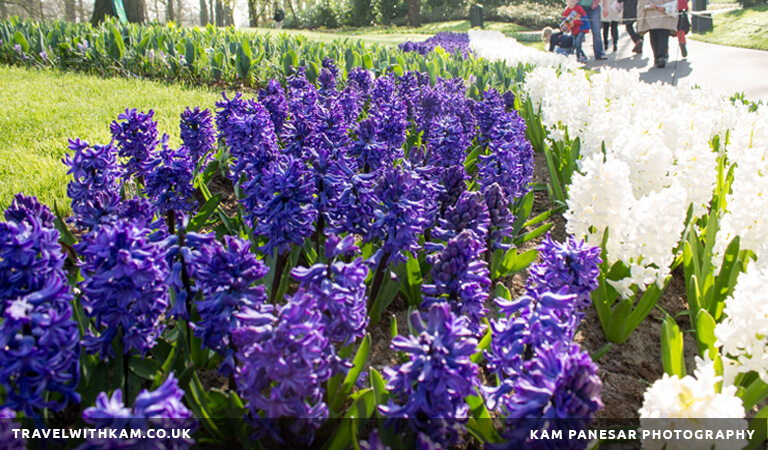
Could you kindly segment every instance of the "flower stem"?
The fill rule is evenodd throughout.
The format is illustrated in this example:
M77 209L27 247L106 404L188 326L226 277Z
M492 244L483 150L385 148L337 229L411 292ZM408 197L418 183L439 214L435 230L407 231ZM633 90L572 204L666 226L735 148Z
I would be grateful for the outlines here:
M368 309L370 310L373 306L373 305L381 287L387 266L387 262L390 256L390 252L386 252L382 257L377 267L372 283L368 301Z
M287 260L288 256L288 252L281 253L283 254L278 254L277 259L275 265L275 272L273 278L272 287L270 293L270 302L274 303L276 299L277 293L279 289L282 276Z

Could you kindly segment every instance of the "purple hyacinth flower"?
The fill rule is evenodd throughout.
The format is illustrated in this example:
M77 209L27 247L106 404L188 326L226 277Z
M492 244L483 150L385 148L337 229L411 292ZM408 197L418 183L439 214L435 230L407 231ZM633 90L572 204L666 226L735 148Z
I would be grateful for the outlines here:
M193 177L195 167L187 148L183 146L173 150L168 144L168 136L164 135L161 141L161 149L155 152L150 161L145 164L148 170L145 176L145 187L143 191L156 206L160 214L164 215L172 211L176 213L188 212L195 209Z
M334 259L338 256L358 253L359 249L355 245L354 235L342 239L329 235L325 245L325 256L329 262L316 264L308 268L302 267L293 268L291 274L299 283L299 287L314 297L325 324L325 333L332 342L338 342L345 346L364 336L368 320L366 303L367 299L366 292L367 286L365 282L368 273L368 269L363 259L359 257L348 263Z
M473 333L479 334L481 330L481 322L487 311L484 305L488 295L488 289L490 285L489 273L486 262L481 258L484 248L483 242L470 230L465 230L449 240L442 250L427 257L427 261L432 267L433 284L424 284L421 289L424 294L424 300L420 307L427 308L434 304L444 302L449 304L454 314L462 316L466 316L470 319L469 326Z
M42 225L40 219L34 215L37 211L33 209L22 216L25 211L11 207L5 213L6 222L0 224L0 299L14 300L43 289L54 278L66 279L63 269L65 257L58 242L59 234L57 230ZM4 309L4 302L0 302L0 314Z
M357 139L351 145L349 151L349 155L356 158L359 167L363 168L364 173L376 170L387 162L387 156L388 152L386 143L379 138L378 133L378 126L374 118L368 118L363 120L358 124L357 135Z
M184 145L189 151L193 166L199 165L204 168L214 155L209 154L216 144L216 138L211 111L207 109L201 111L199 107L195 107L194 110L188 108L181 114L180 125L180 137Z
M498 183L503 189L507 199L511 201L524 195L530 190L530 184L532 180L534 163L533 158L533 150L530 142L525 136L525 122L514 112L503 114L490 131L489 148L489 155L479 155L478 167L479 171L478 180L484 189L494 183Z
M490 137L491 132L494 126L502 117L505 112L505 106L502 98L495 89L491 89L483 93L483 101L478 104L478 110L477 115L480 134L482 141L486 142Z
M405 252L415 253L419 248L419 237L429 224L425 217L427 209L427 202L419 192L419 184L421 180L418 174L402 165L392 167L387 167L379 178L374 192L379 201L375 213L376 219L372 226L373 235L383 240L382 251L383 255L388 255L387 263L406 261Z
M456 236L464 230L469 230L474 233L475 237L481 244L481 251L485 251L485 242L488 232L490 224L490 218L487 206L481 193L476 191L465 191L460 196L455 205L447 208L443 217L438 220L438 228L434 230L433 236L437 239L446 240Z
M443 168L439 175L439 179L445 190L443 194L439 196L440 208L440 212L444 213L447 208L454 205L458 200L462 193L467 190L467 182L470 178L462 164L457 166Z
M488 248L493 251L499 249L506 251L510 248L510 245L504 243L504 239L511 237L515 218L510 211L510 205L509 201L505 195L502 187L498 183L494 183L484 189L483 195L489 213L490 221L488 240L489 243Z
M32 199L26 197L28 209L19 204L5 212L8 222L0 223L0 384L5 392L5 405L30 417L39 417L39 412L45 409L60 411L71 401L79 402L80 398L76 391L79 380L79 334L77 323L72 319L72 297L63 267L65 258L58 243L59 232L41 224L40 216L45 216L45 210Z
M76 245L76 249L83 258L81 266L84 280L79 284L83 292L82 301L87 315L95 319L96 328L100 333L99 337L89 334L85 336L84 346L89 353L99 353L100 357L114 356L112 341L119 331L123 333L122 341L127 353L128 349L133 349L142 355L155 345L157 337L163 332L164 324L161 319L168 306L168 293L165 284L169 271L163 246L148 239L150 230L134 222L119 220L113 224L105 225L85 236L82 242Z
M269 81L265 89L260 90L258 96L259 101L268 111L274 127L274 131L278 136L282 134L284 125L287 120L289 115L288 104L286 99L285 92L278 81L273 79Z
M158 143L158 136L157 123L153 118L155 112L151 109L148 113L140 112L136 109L126 109L125 113L118 115L117 120L111 123L110 130L117 147L119 156L127 159L123 165L125 178L135 175L142 176L148 171L145 164L149 161Z
M506 112L510 112L514 109L515 101L515 96L513 91L509 90L507 92L506 90L502 96L502 98Z
M390 74L376 79L373 84L369 112L369 116L376 121L377 138L386 145L388 161L403 157L403 151L402 147L405 142L407 124L406 120L407 114L407 107L396 91L394 76Z
M459 436L456 426L466 422L469 415L469 407L464 398L476 394L478 366L469 359L476 350L477 342L467 327L467 318L453 316L447 304L433 304L426 315L427 321L426 325L417 310L412 313L410 321L415 334L408 337L398 336L393 339L391 347L408 355L410 361L397 367L384 367L384 373L387 379L386 387L392 396L387 406L379 406L379 411L390 419L409 419L408 423L414 431L427 433L435 442L448 446L458 444Z
M265 304L267 299L264 285L254 285L267 274L268 268L250 252L250 242L230 236L224 236L224 243L209 240L191 255L191 271L196 283L196 287L202 294L202 299L196 302L197 310L201 320L194 322L194 335L201 338L205 347L212 349L224 356L224 362L220 368L220 373L228 375L234 372L236 350L232 341L232 332L249 323L238 313L253 310L270 313L273 306ZM191 233L188 237L195 238Z
M324 321L316 306L313 296L300 289L279 310L278 317L254 311L239 314L250 322L233 333L233 341L239 350L237 356L239 364L235 377L238 390L253 418L261 422L271 423L276 419L283 417L296 419L289 429L301 440L311 443L315 432L328 417L328 408L323 400L324 392L322 384L332 376L332 347L325 333ZM275 426L262 426L260 431L271 433L272 438L281 441Z
M506 420L506 432L503 437L509 442L493 447L500 449L510 449L535 443L530 438L530 430L579 429L586 427L589 421L603 406L600 396L602 383L597 373L598 367L591 359L588 353L580 351L578 345L564 342L559 342L552 345L546 345L539 349L536 358L530 361L525 372L515 379L506 379L498 389L506 394L499 396L498 408ZM587 442L558 440L558 448L584 448Z
M4 447L3 448L7 450L27 450L27 441L22 437L17 438L14 431L22 428L20 424L12 419L16 419L16 412L8 408L0 408L0 442L3 442Z
M73 179L67 186L67 193L71 200L71 204L75 217L75 222L80 226L93 228L102 223L107 223L114 220L119 201L119 182L120 171L117 165L115 150L111 144L105 146L97 145L91 146L86 142L78 139L69 141L69 147L75 154L66 155L63 161L69 168L67 174L72 175Z
M348 85L360 94L363 104L367 101L373 84L374 76L371 72L361 67L354 67L348 74Z
M249 182L253 177L257 180L262 169L278 156L277 139L268 111L260 104L253 100L241 101L238 96L228 102L218 102L217 106L221 108L217 117L218 128L226 140L233 163L229 177L238 185L242 174Z
M272 162L265 168L261 180L261 185L257 197L258 202L255 206L249 205L250 221L255 224L254 235L267 237L268 241L262 248L266 254L270 254L275 250L280 254L286 252L292 244L301 245L306 237L310 236L314 230L313 225L317 216L317 211L314 207L315 186L311 181L311 175L307 170L304 163L289 156L285 156Z
M95 406L87 408L83 413L83 421L100 429L116 430L118 436L122 430L142 430L141 437L137 438L117 439L89 438L86 443L77 448L81 450L146 448L173 449L179 450L188 448L195 443L193 439L172 436L170 430L184 428L195 432L198 423L191 411L182 403L184 392L180 387L172 371L163 383L154 391L142 390L135 399L133 407L129 408L124 404L122 390L117 388L110 398L106 392L101 392L97 397ZM169 435L165 438L146 439L147 431L151 428L165 430Z
M466 151L471 142L472 136L465 134L462 124L458 117L452 114L448 114L438 118L432 122L430 127L428 144L430 163L443 167L450 167L464 164L466 157Z
M374 178L378 175L374 173L366 174L356 174L350 171L346 171L344 176L349 178L344 184L335 206L331 211L332 225L335 232L357 234L365 238L371 235L378 200L374 192Z
M21 193L19 193L14 196L10 205L5 212L5 217L7 221L19 222L31 216L37 218L41 226L47 228L54 228L55 216L47 206L40 203L35 196L26 196Z
M524 366L539 350L542 346L562 341L567 342L572 340L581 317L573 313L576 296L572 294L559 294L548 292L539 293L530 290L527 294L511 302L500 299L496 300L500 314L498 319L491 321L494 337L488 357L490 370L502 376L515 377L524 370Z
M575 294L576 298L574 306L575 311L589 307L591 303L590 295L598 285L599 265L602 261L600 257L601 248L586 245L583 240L579 243L572 235L563 243L553 241L549 232L538 248L538 252L543 262L531 266L527 287L528 290L556 292L563 294Z

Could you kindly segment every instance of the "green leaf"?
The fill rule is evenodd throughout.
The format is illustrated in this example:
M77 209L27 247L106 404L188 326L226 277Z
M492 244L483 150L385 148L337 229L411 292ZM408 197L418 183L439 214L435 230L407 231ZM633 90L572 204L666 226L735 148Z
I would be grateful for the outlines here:
M372 368L369 371L369 377L370 383L374 390L375 401L377 405L383 405L387 402L389 397L389 393L386 388L386 383L383 378L379 372Z
M387 268L381 288L369 313L370 320L370 324L375 325L379 322L384 311L394 299L398 292L403 282L403 278L400 278L396 281L391 278L389 269Z
M518 255L516 249L512 248L506 253L498 271L492 278L495 279L508 276L517 272L521 271L527 267L536 259L537 251L535 248Z
M696 332L699 354L703 356L706 351L709 350L709 356L716 355L717 351L715 344L716 340L715 331L716 322L706 310L700 309L696 317Z
M370 334L367 334L361 343L357 353L353 361L353 366L349 371L342 384L330 407L331 411L338 411L347 399L364 368L370 351L370 343L371 339Z
M608 330L606 334L606 340L617 343L623 343L623 339L629 315L632 309L633 302L628 298L619 301L617 305L613 308L608 324Z
M29 44L27 40L24 35L20 31L16 31L14 34L14 42L19 45L20 45L22 49L25 53L29 52Z
M161 367L161 364L157 361L150 358L140 358L137 354L131 357L129 364L129 369L138 376L144 379L152 381Z
M418 259L413 256L410 256L406 264L406 270L410 300L410 304L416 306L420 304L422 298L421 293L422 277L421 268Z
M62 218L57 205L56 201L54 201L54 207L55 217L54 224L55 228L59 231L60 235L60 240L65 244L70 247L77 243L76 239Z
M661 335L661 345L663 366L666 373L671 376L676 375L682 379L686 374L683 351L683 336L673 317L667 316L662 324Z
M486 407L484 402L478 392L478 396L470 396L466 397L466 401L470 408L471 416L467 423L467 428L469 432L477 437L481 442L490 443L497 443L501 440L493 425L493 421L489 412Z
M365 69L370 70L373 68L373 61L370 54L367 53L363 55L363 65Z
M486 333L479 343L478 342L477 350L471 357L471 361L477 364L481 362L484 358L484 353L490 346L492 339L491 327L489 327Z
M203 206L199 209L197 214L191 219L186 229L188 232L195 232L201 229L206 223L208 219L216 210L222 198L222 194L218 193L206 201Z
M509 289L500 282L496 284L495 289L495 293L496 297L504 299L509 301L513 300L510 292Z
M756 448L761 444L765 442L768 434L768 406L764 406L751 420L748 429L753 431L752 438L744 449L745 450L751 450Z

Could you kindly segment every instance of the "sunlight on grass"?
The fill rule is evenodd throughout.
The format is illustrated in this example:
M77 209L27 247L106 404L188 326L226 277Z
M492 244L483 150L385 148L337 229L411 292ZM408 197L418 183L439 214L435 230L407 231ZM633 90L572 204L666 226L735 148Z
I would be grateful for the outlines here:
M754 7L721 13L713 16L713 30L703 34L691 34L690 37L694 39L715 44L764 50L768 50L768 4Z
M213 108L220 94L209 90L190 89L142 80L106 79L78 74L29 70L20 68L0 67L0 104L4 105L0 118L0 209L5 209L17 192L36 196L51 207L56 200L62 212L69 211L69 201L66 195L66 185L69 179L64 165L61 160L67 151L68 138L79 138L92 143L108 143L110 139L109 124L129 106L144 110L153 109L159 122L159 132L170 134L172 145L179 145L179 116L187 105Z

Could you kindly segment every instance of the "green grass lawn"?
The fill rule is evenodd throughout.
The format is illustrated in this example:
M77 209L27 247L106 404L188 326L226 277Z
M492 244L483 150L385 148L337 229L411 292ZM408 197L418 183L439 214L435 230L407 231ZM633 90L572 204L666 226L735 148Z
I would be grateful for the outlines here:
M254 28L248 29L258 33L264 33L276 35L280 33L285 33L289 35L300 35L312 40L322 42L331 42L338 39L360 40L371 43L394 46L406 41L422 41L441 31L466 32L471 28L468 20L451 21L428 24L418 28L398 27L371 27L316 31L287 29L277 31L272 28ZM529 30L526 28L512 23L494 22L486 22L484 29L499 31L507 35L514 33Z
M768 50L768 4L754 7L731 11L713 16L713 30L703 34L691 34L690 38L716 44L764 50ZM719 5L710 5L711 10Z
M143 110L154 109L160 132L170 135L175 146L179 143L179 116L186 106L213 107L220 94L209 90L191 89L154 82L119 78L105 79L80 74L30 70L19 68L0 66L0 102L3 106L0 116L0 212L6 208L15 194L19 192L37 196L42 202L51 206L55 200L64 214L70 210L66 190L67 183L66 166L60 161L67 152L68 138L79 138L92 143L108 143L110 139L109 124L129 106Z

